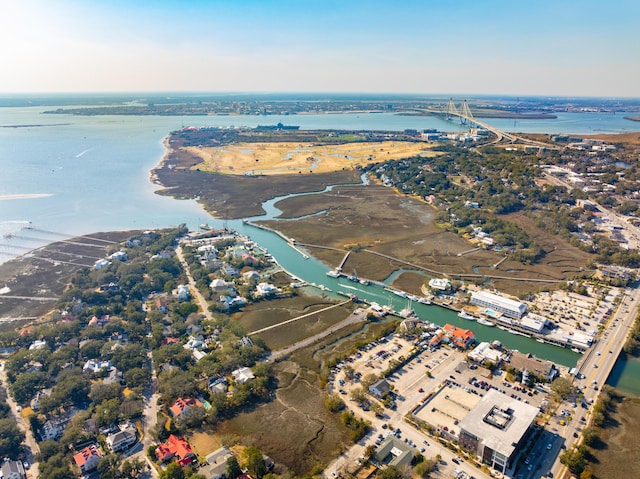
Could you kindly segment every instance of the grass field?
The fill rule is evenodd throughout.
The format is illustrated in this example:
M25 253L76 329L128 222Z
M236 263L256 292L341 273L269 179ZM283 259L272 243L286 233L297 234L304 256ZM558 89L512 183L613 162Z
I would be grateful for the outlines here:
M433 156L433 152L428 151L430 144L421 142L384 141L386 142L359 142L323 145L315 143L291 142L241 143L216 147L187 147L185 150L203 161L196 166L202 171L209 171L223 174L244 175L286 175L304 172L324 173L353 168L358 165L362 166L376 162L410 157L418 155Z
M640 443L637 439L637 432L640 425L640 398L626 398L616 404L616 410L606 422L606 427L598 432L600 439L593 447L592 468L596 477L601 479L612 478L618 478L637 477L633 471L640 471Z
M499 253L482 249L459 256L475 247L470 242L437 226L434 222L436 211L433 207L415 198L399 195L391 189L376 185L336 187L328 193L296 197L279 202L278 206L291 221L264 222L302 243L338 248L339 252L306 246L310 253L333 267L339 264L348 246L359 245L359 252L351 254L343 269L347 274L356 271L358 276L381 281L400 268L408 268L405 264L374 254L379 253L427 268L426 274L437 276L461 274L481 274L505 277L491 280L494 286L508 293L519 294L537 290L544 286L580 275L590 256L566 243L541 231L525 215L512 215L506 218L518 224L549 252L538 265L526 265L511 261L504 261L497 267L493 266L505 257ZM421 283L429 278L423 274L403 274L395 281L409 292L419 292ZM552 283L529 282L521 279L544 279ZM300 219L293 219L314 213L318 214Z

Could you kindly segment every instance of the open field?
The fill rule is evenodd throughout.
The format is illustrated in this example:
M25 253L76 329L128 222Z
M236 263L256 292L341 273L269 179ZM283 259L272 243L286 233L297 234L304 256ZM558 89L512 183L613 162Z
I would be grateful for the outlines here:
M241 143L216 147L185 147L186 151L203 161L196 166L200 170L224 174L245 175L281 175L298 174L303 172L324 173L348 169L377 162L405 158L418 155L433 156L433 152L428 151L431 144L420 142L384 141L382 142L361 142L323 145L318 143L296 142Z
M341 170L337 172L288 175L259 176L225 175L199 171L191 168L199 164L201 160L190 153L180 149L171 151L165 161L151 172L154 182L163 187L156 192L161 195L172 196L179 199L196 198L210 214L219 218L243 218L263 214L262 203L269 199L291 193L322 191L327 185L357 183L361 173L356 169Z
M616 409L607 420L605 428L599 430L599 439L592 450L595 460L592 467L595 476L601 479L619 477L633 477L640 468L640 443L637 439L637 432L640 425L640 398L627 398L619 402L614 401Z
M341 251L327 250L310 246L304 246L310 253L333 267L340 262L347 247L358 245L358 253L353 251L343 269L348 273L355 271L359 277L382 281L395 271L409 266L380 255L385 255L427 268L421 273L403 273L394 284L409 292L418 293L422 282L429 279L426 275L439 276L447 275L455 280L458 274L480 274L505 277L492 279L492 284L503 291L515 294L538 290L543 286L582 274L581 270L590 256L556 238L550 238L523 215L511 215L508 219L522 226L548 251L548 255L538 265L524 265L518 262L506 261L494 267L504 256L498 253L481 249L461 256L457 254L470 251L474 245L453 233L439 227L434 222L436 209L415 198L399 195L393 190L378 185L338 187L327 193L296 197L279 202L277 207L284 211L282 217L293 219L264 222L269 226L304 244L335 247ZM548 280L552 283L523 282L523 278ZM316 215L295 220L295 218L316 213Z

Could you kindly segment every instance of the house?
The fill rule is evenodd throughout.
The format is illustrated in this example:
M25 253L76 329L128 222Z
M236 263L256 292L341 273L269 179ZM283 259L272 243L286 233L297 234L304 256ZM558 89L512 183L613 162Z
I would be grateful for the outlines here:
M0 469L3 479L26 479L26 474L22 463L18 461L5 460Z
M227 282L219 278L215 278L217 279L212 280L209 286L214 293L218 293L227 292L235 294L235 284L232 282Z
M244 367L236 370L232 372L232 376L237 384L243 384L255 378L253 373L250 368Z
M203 407L203 405L198 399L192 398L178 398L174 404L170 408L172 415L177 418L187 413L193 407Z
M181 284L177 286L177 296L180 301L185 301L189 299L190 293L189 286Z
M384 379L380 379L369 386L369 391L380 399L384 395L390 391L390 386L388 382Z
M256 286L255 295L255 296L259 297L263 297L268 296L274 294L280 290L275 286L271 284L267 283L260 283Z
M122 250L121 250L114 253L109 256L109 259L121 261L123 262L127 260L128 258L126 251Z
M111 262L105 259L99 259L101 260L97 260L94 264L94 270L100 270L112 264Z
M29 347L29 349L30 351L43 349L43 348L47 346L47 344L46 340L35 340Z
M94 326L103 327L108 323L110 319L110 315L104 315L100 317L95 316L94 315L88 323L88 326Z
M108 370L111 369L112 365L110 361L88 360L83 367L83 371L90 371L94 373L98 373L104 369Z
M84 448L78 453L74 455L74 460L76 464L80 469L84 473L91 471L95 469L102 458L102 454L97 445L93 444Z
M443 328L449 339L451 343L458 347L465 349L474 342L475 338L474 333L470 330L459 328L450 324L446 324Z
M242 278L246 281L254 280L258 280L260 279L260 275L257 271L253 270L246 272L242 274Z
M220 393L226 393L228 389L228 380L223 376L219 376L217 377L213 377L209 379L208 388L213 394Z
M110 450L115 453L127 449L131 445L136 442L136 436L134 432L127 430L119 431L113 434L109 434L106 439L106 443Z
M35 395L31 401L30 404L31 408L35 411L39 411L40 403L42 399L51 395L52 390L53 389L49 388L47 389L39 390Z
M229 458L233 457L233 453L226 447L222 447L206 456L207 465L200 470L200 473L204 474L207 478L214 479L224 479L226 476L226 465Z
M196 457L196 456L188 442L184 439L171 434L166 443L162 443L158 445L155 452L158 460L162 462L167 462L174 458L176 458L179 465L184 466L189 465Z
M48 419L43 426L40 431L40 436L42 441L49 440L55 440L62 436L63 430L63 425L57 422L52 421Z

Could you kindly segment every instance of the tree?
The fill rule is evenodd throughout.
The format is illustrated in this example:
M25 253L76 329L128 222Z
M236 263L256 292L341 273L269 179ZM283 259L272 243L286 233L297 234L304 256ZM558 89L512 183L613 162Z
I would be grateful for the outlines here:
M574 448L569 450L564 451L560 456L560 462L568 468L570 472L576 475L580 475L585 468L586 462L583 452L578 449Z
M184 472L182 468L178 463L174 461L168 464L165 470L160 473L160 479L184 479Z
M559 377L554 380L551 384L551 388L554 393L561 399L568 397L571 393L573 389L573 386L569 380L563 377Z
M145 462L141 459L135 458L131 460L126 460L122 465L121 470L126 479L134 479L138 478L141 472L143 472L146 467Z
M111 453L103 457L98 464L97 468L100 473L100 479L114 479L117 475L119 468L121 460L119 454L115 454Z
M250 446L245 449L245 466L254 478L260 479L266 474L267 470L265 462L262 453L254 446Z
M420 477L425 478L433 471L435 466L435 462L430 459L426 459L415 466L415 471Z
M0 457L9 457L12 459L17 459L20 449L21 444L25 437L24 433L18 428L14 420L9 418L0 419Z
M592 427L586 427L582 430L583 442L586 446L590 446L594 443L597 438L597 434L595 429Z
M375 476L379 479L402 479L403 477L402 471L398 467L391 465L383 469L378 471L377 476Z
M328 395L325 399L325 406L329 411L334 413L342 410L345 406L344 402L339 396L335 395Z
M226 460L226 475L228 479L235 479L242 474L242 471L235 456L232 456Z

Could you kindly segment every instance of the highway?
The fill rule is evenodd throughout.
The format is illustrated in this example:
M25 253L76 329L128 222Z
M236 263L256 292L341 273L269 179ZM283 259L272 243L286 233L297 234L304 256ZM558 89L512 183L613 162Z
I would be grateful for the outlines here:
M579 362L577 367L579 375L574 381L574 385L582 390L587 403L595 403L598 399L601 388L606 382L620 354L625 343L630 329L638 313L640 298L640 290L627 288L622 298L619 307L611 318L605 330ZM559 409L575 410L573 420L558 428L559 438L563 441L566 448L570 448L581 441L580 431L591 422L590 411L585 409L578 403L574 409L573 403L566 402L561 405ZM560 462L558 456L551 469L554 477L561 477L569 472ZM574 433L577 433L578 438L574 437Z

